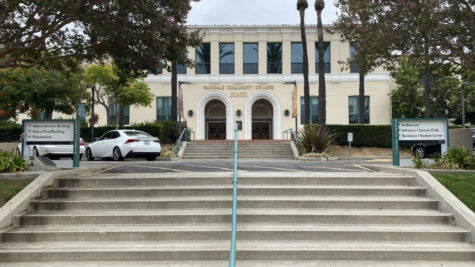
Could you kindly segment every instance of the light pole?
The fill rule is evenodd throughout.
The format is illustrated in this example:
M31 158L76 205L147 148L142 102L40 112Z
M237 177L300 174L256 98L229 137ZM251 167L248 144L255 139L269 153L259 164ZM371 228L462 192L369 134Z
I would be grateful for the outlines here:
M95 85L92 85L90 86L91 90L92 99L91 112L91 142L94 142L94 134L95 116L94 108L95 102Z
M286 82L283 84L292 84L294 87L292 98L292 117L296 118L295 119L295 139L297 139L298 135L298 112L297 114L298 107L296 106L297 104L297 82L295 81L291 81L293 82Z
M464 81L463 81L461 85L461 102L462 122L462 128L465 128L465 111L464 94L464 88L467 84L468 86L472 85L472 82Z

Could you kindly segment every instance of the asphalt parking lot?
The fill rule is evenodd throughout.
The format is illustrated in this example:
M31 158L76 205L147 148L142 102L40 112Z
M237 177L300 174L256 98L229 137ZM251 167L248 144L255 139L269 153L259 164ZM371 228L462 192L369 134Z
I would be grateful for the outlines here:
M225 172L233 170L233 160L189 160L167 161L160 160L154 161L146 161L142 159L127 159L124 161L118 162L105 160L85 161L81 160L81 167L103 167L105 173L160 173L183 172ZM391 160L388 158L356 158L352 159L340 159L332 161L309 161L287 160L238 159L238 171L243 172L367 172L371 170L363 166L365 164L374 164L391 165ZM60 168L70 168L73 161L66 159L52 161Z

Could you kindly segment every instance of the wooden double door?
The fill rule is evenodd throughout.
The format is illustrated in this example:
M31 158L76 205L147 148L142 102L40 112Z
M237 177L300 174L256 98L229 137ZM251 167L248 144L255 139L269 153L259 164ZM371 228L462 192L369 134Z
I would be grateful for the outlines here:
M271 121L253 121L252 124L252 139L255 140L271 140L272 138L272 134L271 136L272 131L272 127Z
M208 121L207 124L207 139L210 140L226 140L226 122L224 121Z

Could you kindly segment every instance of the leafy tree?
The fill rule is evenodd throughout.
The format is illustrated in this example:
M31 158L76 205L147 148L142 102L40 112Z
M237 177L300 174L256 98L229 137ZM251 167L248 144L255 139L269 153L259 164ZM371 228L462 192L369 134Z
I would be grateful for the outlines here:
M356 52L351 59L340 63L344 64L344 68L347 69L354 64L359 68L359 110L364 110L365 90L365 85L364 81L366 75L377 67L383 64L382 54L387 53L386 44L384 39L380 39L381 34L378 17L374 15L380 12L381 5L375 1L357 0L338 0L335 5L339 10L338 18L330 32L333 33L340 33L344 41L349 42ZM360 124L364 124L364 112L360 112L358 120Z
M475 61L474 46L475 46L473 29L475 28L475 5L474 1L460 0L446 0L441 2L443 2L441 19L439 26L440 30L436 32L437 34L437 38L440 39L440 49L445 56L446 54L445 60L449 61L453 64L461 67L465 69L475 69Z
M9 68L3 69L0 73L2 82L0 85L0 103L5 117L16 117L17 112L24 112L29 111L33 118L43 109L45 112L45 118L51 119L54 111L67 114L72 114L76 111L75 107L88 97L86 89L82 84L82 77L78 62L76 65L62 64L58 64L54 67L48 66L39 66L26 69L22 68Z
M61 1L55 0L44 1L28 0L2 0L0 4L0 68L16 66L32 66L43 62L72 56L81 58L96 59L108 59L113 58L124 76L121 80L125 84L126 76L137 77L145 75L142 70L153 69L160 64L160 58L172 61L181 57L177 54L187 46L192 45L200 40L199 32L188 32L185 24L187 15L191 8L189 0L178 1L172 0L145 0L137 1L115 0L87 0L79 1L65 0Z
M118 87L117 76L114 69L112 64L107 64L101 65L91 64L85 71L85 82L90 85L94 85L95 102L103 106L107 113L110 109L113 103L110 99L115 95ZM112 124L108 115L107 118L107 123L108 125Z
M423 88L421 82L421 74L418 68L410 64L407 56L402 56L399 62L399 65L396 71L396 82L397 86L390 94L391 99L393 106L393 117L398 118L417 118L423 116L423 110L422 108L424 104L423 93Z
M461 84L459 79L453 75L448 67L444 66L433 71L432 76L431 105L431 109L433 117L446 117L451 118L460 117L461 113L461 101L460 88Z
M85 79L88 84L95 84L95 94L97 98L97 102L105 108L107 113L113 105L117 104L121 107L133 105L134 106L150 106L150 104L153 100L153 96L150 91L150 88L140 79L128 79L124 85L120 84L117 68L111 64L97 65L93 64L85 70ZM116 116L116 125L122 126L119 116ZM108 115L107 122L108 124L112 124L109 117Z
M443 57L440 52L440 38L441 32L440 23L443 19L443 0L405 1L383 0L379 1L383 8L381 12L373 12L379 16L380 25L382 28L381 32L390 33L393 37L386 35L382 38L389 38L389 44L388 48L389 52L387 59L391 59L395 55L407 55L410 62L414 65L418 66L423 69L424 93L424 113L425 117L431 117L431 73L443 63Z
M304 88L304 100L305 106L304 104L305 109L304 114L305 114L304 119L304 124L309 124L310 120L310 96L309 79L308 61L307 42L305 28L305 11L308 7L308 3L307 0L297 0L297 9L300 15L300 27L302 43L303 51L303 66Z
M321 14L325 6L324 0L315 0L315 9L317 13L317 20L318 44L319 60L318 64L319 80L319 89L318 118L318 122L321 127L325 127L326 123L326 87L324 69L324 47L323 32L323 28ZM306 108L310 106L306 104Z

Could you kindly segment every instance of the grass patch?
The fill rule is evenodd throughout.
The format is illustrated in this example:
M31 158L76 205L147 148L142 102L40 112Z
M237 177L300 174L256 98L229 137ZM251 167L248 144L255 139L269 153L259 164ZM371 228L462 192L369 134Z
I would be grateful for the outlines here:
M434 177L474 212L475 212L475 173L456 173L452 174L433 174Z
M0 207L1 207L6 203L25 187L31 182L29 181L22 181L0 180Z

